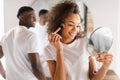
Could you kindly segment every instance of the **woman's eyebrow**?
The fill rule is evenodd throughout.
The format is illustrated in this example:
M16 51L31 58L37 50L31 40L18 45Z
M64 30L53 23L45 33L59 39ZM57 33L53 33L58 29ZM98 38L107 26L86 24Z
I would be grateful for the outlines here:
M69 22L74 24L74 22L72 21L67 21Z
M72 21L71 21L67 21L74 24L76 23ZM81 23L78 23L78 25L81 25Z

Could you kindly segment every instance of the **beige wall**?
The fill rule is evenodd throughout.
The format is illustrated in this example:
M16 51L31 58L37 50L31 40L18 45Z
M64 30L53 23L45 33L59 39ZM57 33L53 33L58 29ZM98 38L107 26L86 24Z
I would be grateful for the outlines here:
M120 58L120 54L119 50L120 48L120 44L119 40L120 42L120 36L119 38L120 34L120 29L119 27L120 25L118 25L118 12L120 7L118 5L120 4L119 0L83 0L87 5L90 9L93 16L94 22L95 29L96 28L101 26L105 27L109 27L112 31L114 39L114 41L110 51L111 52L113 53L114 59L112 64L110 68L114 70L119 76L120 78L120 70L119 66L120 68L120 62L119 64Z
M17 24L18 26L18 20L16 16L17 14L18 9L22 6L27 5L31 5L32 2L34 2L34 0L18 0L20 1L16 0L4 0L4 12L5 26L5 32L6 32L10 29L16 26Z
M5 0L0 0L0 40L1 38L4 33L4 14L3 5L3 1Z

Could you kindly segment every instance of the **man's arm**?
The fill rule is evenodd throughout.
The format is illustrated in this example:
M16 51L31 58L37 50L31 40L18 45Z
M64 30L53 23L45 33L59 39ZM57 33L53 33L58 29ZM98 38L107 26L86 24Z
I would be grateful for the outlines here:
M30 60L33 71L34 75L40 80L46 80L44 72L41 64L39 54L37 53L29 53L28 55Z
M6 78L5 71L1 62L1 58L4 56L3 51L1 45L0 46L0 74L5 78Z

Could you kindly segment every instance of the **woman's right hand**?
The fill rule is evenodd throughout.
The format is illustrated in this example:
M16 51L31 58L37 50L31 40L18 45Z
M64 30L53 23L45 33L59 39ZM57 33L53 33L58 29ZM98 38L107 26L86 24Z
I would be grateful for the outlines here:
M56 31L49 34L48 39L51 44L58 50L61 50L59 51L63 50L63 47L60 40L63 38L58 34L56 33L58 32L62 29L59 27Z

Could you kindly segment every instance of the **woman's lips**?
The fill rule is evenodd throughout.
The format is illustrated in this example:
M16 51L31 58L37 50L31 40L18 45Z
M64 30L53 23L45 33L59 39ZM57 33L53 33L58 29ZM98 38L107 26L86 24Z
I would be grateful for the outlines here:
M77 34L78 33L70 32L68 33L73 37L75 37Z

